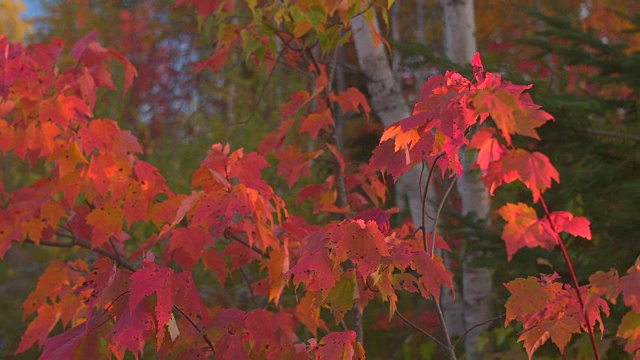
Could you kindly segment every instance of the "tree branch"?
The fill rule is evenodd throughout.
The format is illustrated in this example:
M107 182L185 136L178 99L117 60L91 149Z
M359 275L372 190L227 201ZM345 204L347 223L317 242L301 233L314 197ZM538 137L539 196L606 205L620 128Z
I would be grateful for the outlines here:
M253 245L250 245L249 243L226 230L225 229L224 236L226 237L236 241L263 257L268 258L270 257L268 253L263 252L263 250Z
M416 330L423 334L440 346L443 348L448 350L448 348L445 344L440 341L435 337L403 316L397 309L395 313L403 322L404 322L411 327Z
M623 139L627 140L640 141L640 135L630 134L621 133L612 131L596 129L590 128L586 128L586 132L594 134L612 137Z
M211 341L208 337L207 334L203 333L199 326L181 309L176 305L172 307L182 314L191 324L202 337L212 351L215 356L215 350L214 346Z
M46 246L64 248L69 248L74 246L78 246L92 251L109 258L116 262L119 265L133 272L134 272L138 269L122 256L117 249L112 238L108 239L115 253L111 253L102 248L92 248L92 243L86 240L79 238L72 234L58 233L55 234L60 237L68 238L72 241L66 242L49 241L45 240L39 242L40 246ZM206 334L202 333L202 331L186 313L176 305L172 307L184 316L198 332L215 355L215 350L214 346ZM36 245L38 245L31 240L26 240L25 242Z
M543 208L545 216L552 230L556 236L556 239L560 248L565 261L568 267L583 314L595 359L598 360L600 359L598 350L594 334L594 330L590 323L588 312L586 310L584 301L580 292L580 287L571 261L563 241L555 227L550 216L550 213L544 198L540 195L540 202Z
M431 249L431 258L433 258L435 253L435 245L437 233L437 226L440 214L446 200L456 182L457 178L457 175L452 181L444 195L442 200L438 208L434 221L433 229L432 234L433 234L432 238Z
M40 245L48 246L52 247L69 248L74 246L78 246L97 253L113 260L119 265L133 272L137 270L135 266L117 253L115 254L99 247L93 248L93 245L90 241L79 238L72 234L68 234L57 232L56 235L60 237L67 238L71 240L70 242L40 241ZM36 243L30 240L26 240L27 243L31 243L37 245Z
M497 316L477 324L467 329L457 340L453 346L455 350L455 348L462 339L470 332L476 328L499 319L506 317L506 313L501 315Z

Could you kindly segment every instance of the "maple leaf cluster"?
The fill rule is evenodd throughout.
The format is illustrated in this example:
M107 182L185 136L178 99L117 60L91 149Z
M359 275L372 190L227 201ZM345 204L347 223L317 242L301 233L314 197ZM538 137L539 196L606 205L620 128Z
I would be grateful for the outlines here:
M522 341L530 359L537 349L550 339L563 354L572 334L583 332L599 323L600 332L604 335L604 328L601 313L610 316L608 301L614 304L622 292L625 304L631 308L624 317L616 335L627 340L625 352L640 354L640 344L638 334L638 321L640 306L640 286L640 268L637 264L628 270L627 275L620 277L615 269L605 272L599 271L590 276L588 285L582 286L579 290L584 300L584 306L570 285L555 282L560 276L556 273L549 275L541 274L540 278L532 277L516 279L503 285L512 293L505 305L506 309L505 326L514 320L522 322L524 331L517 341ZM589 319L588 325L584 319ZM584 313L590 315L585 318Z

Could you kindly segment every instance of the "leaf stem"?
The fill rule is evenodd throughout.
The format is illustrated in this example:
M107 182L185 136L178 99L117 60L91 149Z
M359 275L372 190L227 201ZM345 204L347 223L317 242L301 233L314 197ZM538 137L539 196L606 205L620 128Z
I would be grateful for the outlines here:
M600 360L593 329L590 323L589 318L580 290L578 281L571 261L566 248L562 240L551 219L549 210L542 196L540 196L540 201L542 205L546 218L549 223L552 230L555 234L563 256L569 270L574 286L584 317L595 359Z

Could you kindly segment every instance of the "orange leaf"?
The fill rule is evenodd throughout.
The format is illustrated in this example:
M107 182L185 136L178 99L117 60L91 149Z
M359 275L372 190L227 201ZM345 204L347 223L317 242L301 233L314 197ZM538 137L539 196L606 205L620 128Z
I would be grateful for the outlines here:
M279 161L277 168L277 174L284 177L287 183L290 187L294 185L301 175L309 176L310 172L310 161L321 155L323 151L319 150L315 152L303 152L298 148L290 145L287 149L276 154L276 157Z
M32 321L29 324L21 339L18 349L16 350L16 354L22 353L29 349L35 342L37 342L42 345L56 324L61 319L61 314L57 307L53 305L45 304L44 306L39 308L37 317Z
M532 359L534 352L545 343L550 338L560 350L562 354L564 354L566 345L571 339L572 334L581 332L579 322L572 318L567 316L565 316L554 320L542 322L536 326L528 330L518 338L518 342L524 341L524 346L527 352L529 359Z
M106 204L99 208L93 209L86 219L87 224L93 226L92 235L92 249L105 244L111 236L119 237L122 231L124 217L122 209L108 204Z
M308 133L314 140L317 138L318 134L321 129L327 129L334 124L334 119L332 118L330 109L328 108L321 112L316 112L312 113L303 119L300 126L300 131Z
M502 238L505 242L509 262L518 250L524 247L533 248L539 246L548 249L552 249L557 243L556 237L559 236L553 232L546 220L539 220L534 209L523 203L516 204L507 204L500 208L497 212L507 223L503 229Z

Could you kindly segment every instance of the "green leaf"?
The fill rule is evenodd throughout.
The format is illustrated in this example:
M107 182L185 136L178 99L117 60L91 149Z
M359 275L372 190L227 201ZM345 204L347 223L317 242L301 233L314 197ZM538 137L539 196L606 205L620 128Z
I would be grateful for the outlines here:
M330 304L330 308L336 320L336 324L340 323L343 319L346 312L352 308L354 299L354 294L356 287L356 282L355 273L353 270L348 273L342 275L327 297L326 301Z

